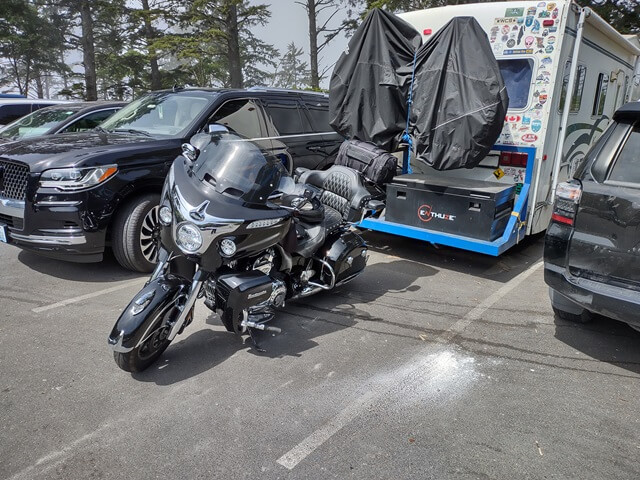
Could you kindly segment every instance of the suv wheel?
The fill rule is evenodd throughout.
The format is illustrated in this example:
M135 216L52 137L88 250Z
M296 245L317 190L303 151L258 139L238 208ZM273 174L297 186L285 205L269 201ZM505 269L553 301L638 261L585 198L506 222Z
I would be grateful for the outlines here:
M160 198L158 194L147 194L134 198L121 208L113 224L112 235L112 248L117 261L123 267L130 270L147 273L152 271L157 260L160 226L158 217L159 203Z

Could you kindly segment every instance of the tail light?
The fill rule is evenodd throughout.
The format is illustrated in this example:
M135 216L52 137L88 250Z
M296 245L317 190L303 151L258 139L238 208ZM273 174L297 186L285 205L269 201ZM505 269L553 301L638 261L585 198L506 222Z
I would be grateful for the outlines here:
M527 168L528 157L528 153L517 152L513 152L501 151L500 158L499 162L500 166L510 166L523 168Z
M577 211L578 205L581 198L582 190L580 185L576 183L558 183L556 190L556 196L551 220L568 225L573 225Z

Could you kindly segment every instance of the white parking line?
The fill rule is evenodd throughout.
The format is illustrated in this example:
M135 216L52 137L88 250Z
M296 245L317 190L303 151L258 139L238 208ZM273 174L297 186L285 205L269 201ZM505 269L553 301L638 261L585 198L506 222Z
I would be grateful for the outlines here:
M38 313L61 307L99 296L103 295L127 288L136 285L141 286L146 279L146 277L141 279L140 278L122 283L112 287L87 294L75 297L44 306L33 308L31 312Z
M366 411L390 391L396 389L407 382L415 383L425 371L429 372L427 367L431 360L419 359L405 364L411 369L408 373L391 381L374 386L368 393L358 398L339 413L331 420L278 459L277 463L291 470L315 450L328 440L362 413ZM524 281L543 265L543 262L538 262L506 283L435 339L438 343L446 343L460 333L472 322L480 318L489 309L503 298Z

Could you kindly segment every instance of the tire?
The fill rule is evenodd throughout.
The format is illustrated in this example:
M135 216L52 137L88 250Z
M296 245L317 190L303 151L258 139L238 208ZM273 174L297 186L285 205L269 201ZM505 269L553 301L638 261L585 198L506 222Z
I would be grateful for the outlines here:
M591 321L591 317L586 310L580 314L576 314L565 311L553 306L552 307L553 311L559 318L563 320L568 321L575 323L587 323Z
M112 239L112 249L115 257L119 264L126 269L144 273L151 272L155 265L158 251L157 238L159 233L158 222L158 213L160 197L158 194L145 194L132 199L120 209L113 223L111 235Z
M147 369L167 348L172 341L165 339L171 329L169 326L164 326L151 336L146 342L127 353L117 352L113 352L113 357L120 368L126 372L140 372Z
M549 294L552 308L557 317L563 320L578 323L586 323L592 320L590 312L578 304L574 303L573 301L561 294L551 287L549 287Z
M150 366L164 352L171 342L167 337L171 328L171 323L164 320L169 316L174 315L179 315L179 311L175 307L170 309L164 315L160 315L152 332L148 339L138 347L126 353L114 351L114 359L119 368L127 372L141 372Z

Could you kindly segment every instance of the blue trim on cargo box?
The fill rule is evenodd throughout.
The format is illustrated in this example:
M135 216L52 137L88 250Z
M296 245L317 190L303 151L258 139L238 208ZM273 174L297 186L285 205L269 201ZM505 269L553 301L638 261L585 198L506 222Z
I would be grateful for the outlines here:
M524 183L516 201L508 223L502 236L492 242L441 232L386 221L384 217L376 218L367 218L360 222L359 227L365 229L407 237L428 242L476 252L488 255L497 256L521 241L526 231L526 221L528 198L532 179L535 160L536 147L497 145L492 150L527 153L528 157Z

